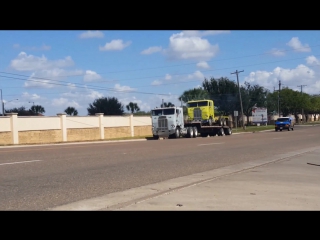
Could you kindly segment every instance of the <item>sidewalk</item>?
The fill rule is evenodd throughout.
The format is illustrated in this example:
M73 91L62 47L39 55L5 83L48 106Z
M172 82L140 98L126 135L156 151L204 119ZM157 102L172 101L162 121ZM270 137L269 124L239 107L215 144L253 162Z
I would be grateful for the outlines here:
M201 174L203 179L211 177L211 179L177 189L170 192L134 203L114 210L320 210L320 146L319 148L307 149L302 152L296 152L289 155L278 156L279 160L264 159L219 169L205 173L191 175L195 181ZM177 179L174 181L183 182L183 178L180 181Z

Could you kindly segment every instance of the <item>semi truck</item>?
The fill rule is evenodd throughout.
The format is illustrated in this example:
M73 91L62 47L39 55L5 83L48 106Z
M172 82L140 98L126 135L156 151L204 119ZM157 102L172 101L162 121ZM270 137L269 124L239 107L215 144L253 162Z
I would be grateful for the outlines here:
M199 100L197 101L191 101L187 102L187 116L184 116L183 107L173 107L155 108L151 110L153 139L159 139L160 137L167 138L181 138L179 137L195 138L199 136L205 137L219 135L217 136L232 135L232 129L229 125L229 116L215 116L214 111L214 102L211 100Z

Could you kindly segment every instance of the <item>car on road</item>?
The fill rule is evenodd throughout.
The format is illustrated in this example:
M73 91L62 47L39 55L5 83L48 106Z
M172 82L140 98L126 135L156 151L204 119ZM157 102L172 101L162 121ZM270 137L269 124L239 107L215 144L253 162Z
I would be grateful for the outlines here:
M294 119L290 117L280 117L279 119L278 117L275 123L275 131L279 131L286 130L290 131L291 129L293 132L294 128Z

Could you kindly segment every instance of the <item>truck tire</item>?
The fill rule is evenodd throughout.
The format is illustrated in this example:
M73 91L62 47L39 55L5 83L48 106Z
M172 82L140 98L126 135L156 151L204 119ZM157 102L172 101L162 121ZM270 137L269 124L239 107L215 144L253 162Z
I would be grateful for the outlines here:
M292 126L291 130L293 131L294 130L294 126Z
M159 135L153 135L153 139L156 140L160 139L159 138Z
M198 130L197 127L193 127L193 138L197 138L198 134Z
M180 138L180 130L181 129L177 128L176 127L174 137L176 138Z
M193 137L193 133L194 135L193 131L193 127L188 127L187 130L187 137L189 138Z
M221 116L220 116L218 120L218 122L219 126L223 126L224 122L223 120L225 119Z
M232 130L229 126L229 128L225 128L224 131L225 135L231 135L232 134Z
M225 135L223 127L222 129L221 127L218 131L218 136L224 136Z
M290 127L288 127L288 131L290 131Z

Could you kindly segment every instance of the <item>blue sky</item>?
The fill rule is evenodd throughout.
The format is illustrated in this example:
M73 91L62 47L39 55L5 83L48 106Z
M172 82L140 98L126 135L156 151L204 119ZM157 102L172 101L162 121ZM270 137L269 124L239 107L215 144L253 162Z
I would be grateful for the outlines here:
M240 85L247 81L253 84L258 84L271 90L278 87L278 79L283 85L300 91L299 85L305 85L303 91L310 94L320 94L320 31L216 31L212 30L208 31L113 31L69 31L60 31L0 31L0 84L6 109L24 106L28 109L34 104L44 106L46 116L53 116L64 111L65 107L72 106L78 110L80 116L86 116L89 104L99 97L115 97L126 106L130 102L136 102L142 110L147 111L161 104L162 100L180 105L178 98L184 91L201 85L205 77L226 77L236 81L236 75L230 75L236 70L245 70L239 76Z

